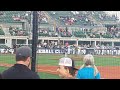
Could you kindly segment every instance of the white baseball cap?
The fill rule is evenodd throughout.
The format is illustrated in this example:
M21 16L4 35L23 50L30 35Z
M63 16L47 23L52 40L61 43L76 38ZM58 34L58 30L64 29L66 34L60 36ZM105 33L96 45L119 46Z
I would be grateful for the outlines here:
M60 58L59 61L59 65L61 65L71 67L77 70L79 70L75 68L74 60L71 60L73 59L66 57L62 57L64 58Z
M68 66L72 67L72 60L71 59L67 57L62 57L64 58L59 59L59 65Z

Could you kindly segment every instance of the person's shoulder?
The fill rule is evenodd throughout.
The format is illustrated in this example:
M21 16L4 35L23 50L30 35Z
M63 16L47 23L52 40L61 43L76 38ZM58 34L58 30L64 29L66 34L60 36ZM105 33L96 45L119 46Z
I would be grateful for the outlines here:
M33 75L34 79L40 79L40 76L36 73L34 73L34 77Z
M1 73L2 77L5 78L9 76L11 76L12 72L14 71L13 68L14 67L11 67L5 70Z
M8 73L12 71L13 70L13 66L3 71L2 74Z
M0 79L3 79L2 73L0 73Z
M30 70L31 75L33 79L40 79L40 76L36 73L38 72L32 72L34 71Z

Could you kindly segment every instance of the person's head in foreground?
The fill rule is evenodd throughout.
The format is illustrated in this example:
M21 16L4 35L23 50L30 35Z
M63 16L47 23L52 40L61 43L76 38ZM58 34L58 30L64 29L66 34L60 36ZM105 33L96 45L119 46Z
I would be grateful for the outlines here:
M66 57L62 57L64 58L59 59L59 68L57 69L57 73L58 72L60 77L66 79L75 79L76 71L79 70L75 68L75 66L74 61L70 58Z
M100 79L100 74L96 66L95 67L94 57L90 54L88 54L84 56L83 60L83 64L78 71L76 78L77 77L79 79Z
M16 51L16 63L19 64L23 64L30 68L31 66L31 62L32 52L31 48L26 46L21 46L23 47L19 47Z
M2 74L4 79L39 79L39 77L37 73L32 71L31 68L31 60L32 52L31 48L26 46L21 46L23 47L19 47L16 51L16 57L15 55L16 60L16 64L15 64L7 70L5 70Z

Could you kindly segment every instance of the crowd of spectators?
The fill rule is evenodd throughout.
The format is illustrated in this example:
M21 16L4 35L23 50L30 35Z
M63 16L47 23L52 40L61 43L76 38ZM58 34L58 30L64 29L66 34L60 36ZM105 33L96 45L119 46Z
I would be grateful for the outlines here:
M14 27L10 26L9 29L10 34L13 36L27 36L28 35L27 31L23 30L18 27Z
M57 32L52 30L49 28L39 28L38 31L39 36L46 37L58 37L58 33Z
M52 17L56 18L58 20L64 24L65 25L81 25L86 26L86 25L90 26L94 26L95 23L88 17L89 14L84 12L76 11L68 11L67 10L68 14L62 14L65 12L60 11L62 12L56 11L53 12L52 10L51 13L50 13Z
M37 20L41 23L48 23L48 19L44 12L43 11L39 11L38 13L39 17L38 15L39 20Z
M60 37L58 36L63 37L74 37L89 38L119 38L120 36L120 28L118 27L113 27L115 26L108 28L105 27L101 29L103 30L99 29L95 28L97 29L91 28L82 28L74 29L72 30L67 27L57 27L56 30L52 31L54 30L50 30L50 28L39 28L39 32L38 30L39 34L39 36L52 37Z
M56 32L62 37L71 37L72 36L72 32L70 30L69 31L67 27L63 28L57 28Z
M113 26L109 28L108 28L106 33L109 34L114 38L117 37L115 38L119 38L120 36L120 28L118 27Z
M117 14L116 15L114 14L110 15L104 12L99 11L95 12L97 11L93 11L93 15L95 19L102 21L115 21L119 20Z
M111 15L113 16L107 15L107 14L100 11L47 11L49 15L54 18L64 23L64 25L80 25L87 26L85 25L92 26L96 25L95 24L95 23L90 17L90 16L95 18L96 19L97 18L103 20L114 20L114 21L118 19L117 15ZM106 30L102 30L102 32L97 32L99 31L95 32L90 29L93 29L94 27L93 28L89 27L89 30L88 28L84 28L84 29L82 32L80 29L76 30L71 30L66 26L64 28L60 27L57 27L56 30L51 30L48 28L39 28L39 36L54 37L59 37L57 36L66 37L73 37L71 36L86 38L86 37L91 38L119 38L120 36L120 31L118 27L113 27L115 26L107 28L107 32ZM31 15L31 11L17 11L18 13L11 11L10 15L13 12L12 17L15 21L28 20L29 24L31 20L30 21ZM19 29L15 27L10 27L9 30L11 34L11 35L22 36L28 35L27 34L27 32L21 29ZM47 15L46 15L44 11L38 11L39 19L38 21L41 23L44 22L44 23L48 23L49 20ZM8 12L2 12L2 11L1 10L0 15L6 14L6 15L10 13ZM95 17L96 15L96 18Z

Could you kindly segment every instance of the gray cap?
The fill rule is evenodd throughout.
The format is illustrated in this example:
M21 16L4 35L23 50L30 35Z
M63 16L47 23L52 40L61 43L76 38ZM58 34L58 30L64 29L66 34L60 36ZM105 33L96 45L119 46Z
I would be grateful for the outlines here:
M19 47L16 51L16 59L23 57L32 57L32 52L31 48L26 46L21 46L23 47Z

